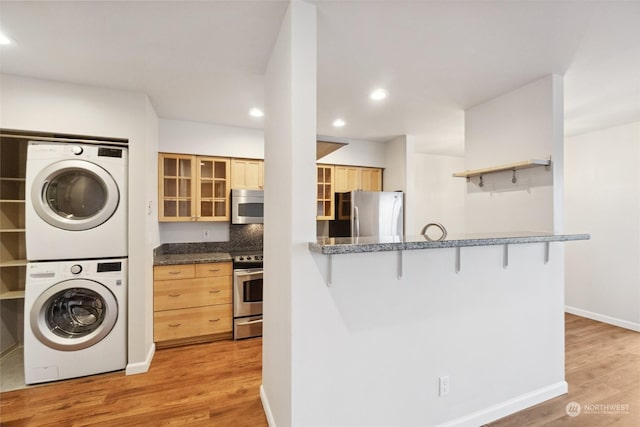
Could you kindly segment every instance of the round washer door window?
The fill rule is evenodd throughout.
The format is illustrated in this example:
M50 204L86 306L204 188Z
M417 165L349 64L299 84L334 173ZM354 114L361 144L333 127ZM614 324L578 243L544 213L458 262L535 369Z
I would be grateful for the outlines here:
M83 279L74 279L59 283L49 288L38 297L32 307L30 315L30 325L35 336L44 344L54 349L69 351L87 348L97 343L110 333L116 323L118 315L118 306L114 295L104 286L97 282Z
M117 185L111 175L105 170L96 164L82 160L65 160L49 165L39 173L34 181L31 191L31 198L34 209L43 220L55 227L71 231L81 231L97 227L107 221L117 209L119 202L119 193Z

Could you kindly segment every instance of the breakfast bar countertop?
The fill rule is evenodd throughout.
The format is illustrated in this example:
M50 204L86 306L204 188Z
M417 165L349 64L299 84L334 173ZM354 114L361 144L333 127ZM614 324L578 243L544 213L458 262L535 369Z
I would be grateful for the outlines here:
M189 264L214 263L219 262L231 262L232 258L230 254L225 252L206 252L202 253L191 253L169 254L156 254L154 257L154 266L168 265Z
M396 251L476 246L504 245L543 242L558 242L590 239L590 234L559 234L540 232L521 231L523 232L507 232L454 235L447 236L445 240L430 240L423 235L405 236L337 238L320 238L315 242L309 242L309 250L324 255L392 251Z

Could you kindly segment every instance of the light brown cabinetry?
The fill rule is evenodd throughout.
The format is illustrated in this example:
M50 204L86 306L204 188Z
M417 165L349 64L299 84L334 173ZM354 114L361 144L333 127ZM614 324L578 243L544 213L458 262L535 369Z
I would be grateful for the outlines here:
M264 161L257 159L239 159L235 158L231 160L231 188L236 189L248 189L261 190L264 186Z
M330 165L317 165L317 220L329 220L334 218L334 166Z
M1 136L0 141L0 292L0 300L24 299L26 259L25 234L25 181L27 140Z
M335 192L344 192L360 190L365 191L382 191L382 169L378 168L359 167L351 166L341 166L335 165Z
M214 340L231 338L233 327L232 298L232 262L215 263L154 266L154 340L159 348Z
M179 154L159 153L159 221L224 221L229 220L229 197L230 163L228 158L209 157Z
M382 191L382 170L378 168L360 168L360 189L363 191Z

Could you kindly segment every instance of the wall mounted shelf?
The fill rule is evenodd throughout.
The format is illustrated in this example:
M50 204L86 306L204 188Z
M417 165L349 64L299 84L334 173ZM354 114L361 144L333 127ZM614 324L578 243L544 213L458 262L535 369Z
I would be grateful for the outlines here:
M551 165L551 161L547 159L532 159L529 160L502 165L473 170L469 170L452 174L453 177L457 177L468 178L493 173L507 171L512 171L529 168L543 166L547 167Z

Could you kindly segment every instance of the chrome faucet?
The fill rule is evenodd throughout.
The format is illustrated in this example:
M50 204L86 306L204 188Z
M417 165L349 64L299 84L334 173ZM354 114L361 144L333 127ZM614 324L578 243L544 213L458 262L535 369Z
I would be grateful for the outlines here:
M429 241L441 241L445 239L447 235L447 233L446 229L442 224L438 223L430 223L426 225L422 228L421 234ZM431 226L435 226L435 227L439 228L442 233L440 237L436 239L432 239L427 233L427 231Z

